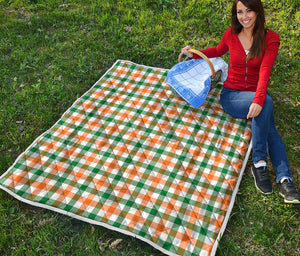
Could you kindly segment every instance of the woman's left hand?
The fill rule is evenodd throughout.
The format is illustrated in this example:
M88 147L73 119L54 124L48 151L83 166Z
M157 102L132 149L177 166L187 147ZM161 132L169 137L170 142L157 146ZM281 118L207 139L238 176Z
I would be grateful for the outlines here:
M191 49L191 46L187 45L186 47L182 48L181 53L184 54L190 58L194 57L193 56L193 54L188 51Z
M252 103L250 106L249 111L247 117L247 119L258 116L260 113L262 109L262 105L261 107L260 105L256 103Z

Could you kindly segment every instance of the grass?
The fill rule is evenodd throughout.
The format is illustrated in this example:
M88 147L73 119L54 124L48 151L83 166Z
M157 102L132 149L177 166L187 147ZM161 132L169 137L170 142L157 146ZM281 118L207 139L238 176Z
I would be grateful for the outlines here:
M140 0L130 1L102 0L48 1L26 0L0 1L0 174L4 173L15 160L32 142L40 134L51 127L74 101L92 86L105 71L118 59L127 59L137 63L165 68L171 68L176 62L180 49L189 43L198 49L216 45L229 24L229 16L231 5L229 0L202 1L182 0ZM0 191L0 255L163 255L161 253L141 241L49 211L29 206ZM217 255L300 255L300 206L286 205L278 195L278 188L274 182L274 174L271 175L276 190L271 196L263 196L256 191L248 165L226 231L221 240ZM299 45L300 19L299 2L292 0L263 0L266 9L268 26L281 35L281 48L271 76L269 90L275 102L275 117L278 129L284 140L296 186L300 188L300 149L299 140L300 128ZM121 243L114 248L110 248L111 242L122 238ZM107 250L102 253L99 245Z

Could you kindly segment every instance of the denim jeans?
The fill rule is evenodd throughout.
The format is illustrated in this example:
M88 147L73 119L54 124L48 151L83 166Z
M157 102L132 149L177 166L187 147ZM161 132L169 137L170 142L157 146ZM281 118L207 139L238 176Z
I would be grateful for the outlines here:
M279 183L280 179L284 177L287 177L292 179L286 152L283 142L275 126L274 120L273 103L271 96L267 94L266 100L260 113L257 117L252 118L252 140L253 146L252 159L255 164L261 160L267 161L267 153L268 153L274 168L276 176L276 182ZM223 108L228 114L235 118L246 118L249 110L249 108L252 103L255 93L250 91L239 91L227 88L223 88L220 98L220 101Z

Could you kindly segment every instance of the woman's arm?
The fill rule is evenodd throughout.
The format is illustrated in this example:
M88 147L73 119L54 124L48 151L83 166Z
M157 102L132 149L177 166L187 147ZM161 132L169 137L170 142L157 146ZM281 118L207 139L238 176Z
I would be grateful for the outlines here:
M271 71L276 58L278 53L278 49L280 44L280 39L279 35L272 31L269 31L269 38L266 38L266 40L267 48L262 61L260 68L259 75L259 79L255 95L253 102L250 107L249 110L247 117L248 118L254 117L259 115L261 111L266 98L268 84Z
M269 44L267 44L267 49L264 55L260 68L259 75L259 79L254 99L253 98L253 103L259 104L259 105L263 106L266 97L270 74L274 63L278 53L278 49L280 44L279 39Z

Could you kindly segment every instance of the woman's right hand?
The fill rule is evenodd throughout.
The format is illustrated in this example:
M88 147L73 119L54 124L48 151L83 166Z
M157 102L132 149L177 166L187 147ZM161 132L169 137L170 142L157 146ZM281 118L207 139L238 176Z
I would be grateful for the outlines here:
M191 46L187 45L186 47L182 48L181 53L189 57L190 58L194 57L193 56L193 54L188 51L191 49Z

